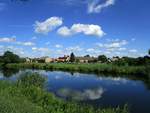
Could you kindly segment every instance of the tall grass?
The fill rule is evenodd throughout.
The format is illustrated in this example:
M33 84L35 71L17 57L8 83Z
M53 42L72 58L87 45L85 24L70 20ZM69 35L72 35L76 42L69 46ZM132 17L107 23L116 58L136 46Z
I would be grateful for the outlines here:
M122 108L101 108L97 109L89 105L85 105L74 102L67 102L63 100L57 98L52 94L46 91L41 87L45 80L46 79L36 73L32 74L30 74L28 73L27 75L23 75L16 83L12 83L5 81L0 81L0 113L128 113L128 109L126 105ZM32 81L35 79L36 79L34 82Z

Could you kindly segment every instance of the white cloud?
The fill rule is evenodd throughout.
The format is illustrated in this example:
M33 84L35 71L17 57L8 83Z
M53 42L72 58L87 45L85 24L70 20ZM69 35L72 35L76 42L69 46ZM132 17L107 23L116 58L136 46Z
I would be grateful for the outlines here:
M26 56L27 55L25 50L24 49L20 47L10 46L0 46L0 55L3 55L5 51L10 51L22 57Z
M102 26L90 24L73 24L69 30L69 28L65 26L58 29L57 33L63 36L68 36L77 34L82 33L85 35L91 35L101 37L103 37L105 34L101 27Z
M95 50L96 49L90 48L85 51L87 52L94 52Z
M59 34L63 36L68 36L72 35L71 32L71 31L68 27L64 26L64 27L59 28L57 32Z
M125 40L120 40L122 41L118 40L110 43L103 44L101 43L96 43L97 46L101 48L102 48L102 47L110 50L115 49L124 50L126 49L121 47L124 46L128 44L129 43Z
M58 95L66 98L71 98L71 99L80 101L83 100L93 100L100 99L102 96L104 92L104 89L100 87L101 88L89 89L85 89L84 91L80 91L66 88L59 89L57 92Z
M63 23L62 18L58 17L53 17L49 18L43 22L36 21L35 24L35 32L38 33L46 34L53 30L57 27L62 25Z
M51 51L50 50L49 48L41 47L40 48L36 47L32 47L33 54L38 57L46 56L50 56Z
M36 44L32 42L16 42L16 44L24 46L34 46Z
M35 51L49 51L49 49L47 48L42 48L32 47L32 50Z
M115 0L106 0L105 3L100 3L102 4L98 3L101 1L98 0L94 0L88 3L88 13L97 13L101 12L102 9L107 8L107 7L115 4Z
M69 52L79 52L83 50L84 49L79 46L75 46L73 47L69 47L65 49Z
M120 48L122 46L126 45L128 42L126 40L122 40L122 41L113 42L109 44L107 44L103 45L107 48Z
M11 42L15 42L16 40L17 39L13 36L14 37L6 37L0 38L0 42L4 42L8 43Z
M137 53L137 50L136 49L132 49L128 51L132 53Z
M54 46L57 48L62 48L64 46L57 44Z
M122 51L124 51L128 49L123 47L124 48L122 48L122 47L117 50Z

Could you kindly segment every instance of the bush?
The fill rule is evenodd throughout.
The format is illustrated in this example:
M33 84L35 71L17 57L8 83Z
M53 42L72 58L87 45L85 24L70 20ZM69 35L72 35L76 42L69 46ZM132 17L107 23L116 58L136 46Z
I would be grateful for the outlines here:
M45 78L41 75L40 75L37 73L30 73L28 72L22 75L20 75L20 77L18 81L19 86L20 84L25 86L28 87L33 86L42 88L44 85L45 80L46 82L46 78Z

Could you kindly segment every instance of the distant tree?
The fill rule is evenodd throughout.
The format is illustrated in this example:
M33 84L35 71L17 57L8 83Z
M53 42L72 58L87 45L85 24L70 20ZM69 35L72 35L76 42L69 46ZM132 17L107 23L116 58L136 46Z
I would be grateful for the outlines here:
M90 55L86 55L83 57L90 57Z
M99 55L98 57L98 61L102 61L100 62L104 63L108 61L108 58L104 55Z
M150 50L149 48L148 54L150 55Z
M74 53L71 53L70 56L70 62L75 62L75 57Z
M3 56L3 61L5 64L10 63L19 63L20 61L20 57L12 52L8 51L6 51Z

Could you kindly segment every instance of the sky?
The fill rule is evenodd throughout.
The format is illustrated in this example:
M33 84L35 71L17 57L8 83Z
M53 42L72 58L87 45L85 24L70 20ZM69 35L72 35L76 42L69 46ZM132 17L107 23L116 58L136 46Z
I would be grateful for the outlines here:
M30 0L26 2L20 2L16 0L0 0L0 55L2 55L5 51L9 50L23 57L40 57L44 56L55 57L66 55L69 55L72 51L77 56L83 56L88 54L92 56L105 55L109 57L116 56L124 56L137 57L147 55L150 48L150 0Z

